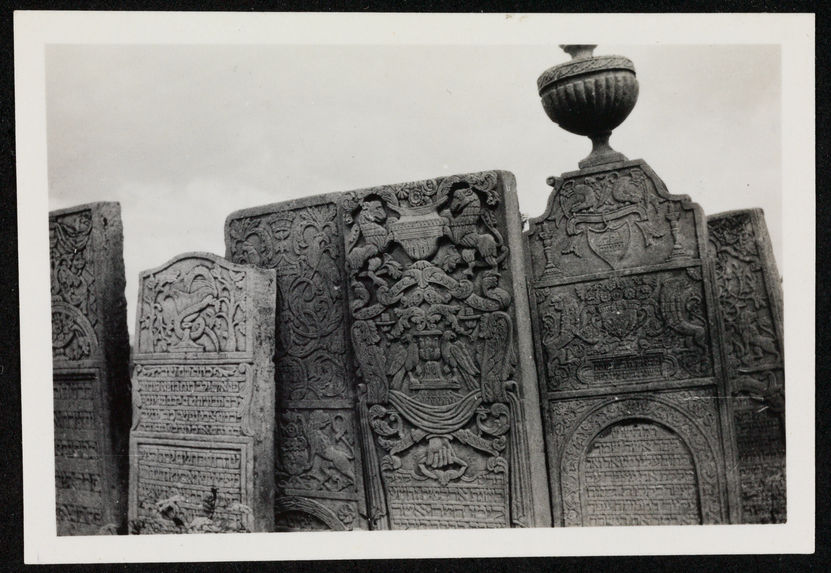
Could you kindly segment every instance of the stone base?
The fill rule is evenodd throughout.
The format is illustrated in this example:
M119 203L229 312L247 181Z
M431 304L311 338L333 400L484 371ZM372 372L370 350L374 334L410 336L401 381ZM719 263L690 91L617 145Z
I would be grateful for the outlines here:
M627 157L621 153L613 150L608 151L598 152L593 151L590 155L578 162L579 169L584 169L605 164L628 161Z

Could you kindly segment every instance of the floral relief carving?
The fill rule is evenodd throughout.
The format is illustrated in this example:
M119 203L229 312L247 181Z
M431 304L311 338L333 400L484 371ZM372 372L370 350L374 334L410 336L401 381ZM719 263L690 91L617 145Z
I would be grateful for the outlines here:
M724 344L730 388L733 398L733 422L736 440L743 520L749 523L782 523L786 520L785 463L785 395L783 350L781 337L781 290L773 281L778 279L769 246L762 213L753 209L711 216L708 220L710 253L714 261L719 305L724 331Z
M275 269L278 274L278 294L279 312L277 369L285 397L291 400L340 398L349 396L346 348L344 337L344 297L340 267L342 263L341 238L338 230L336 205L329 203L231 220L229 227L229 250L234 261Z
M664 379L678 379L708 376L712 374L712 361L709 355L709 335L705 316L701 283L682 271L627 276L555 287L544 287L534 290L540 319L545 371L549 387L553 389L577 388L587 385L608 385Z
M98 343L95 327L98 321L98 303L95 291L95 272L90 242L92 238L92 210L85 210L49 219L52 310L52 337L53 359L76 361L90 358L96 350Z
M355 421L353 411L345 408L354 400L354 376L349 349L343 274L344 260L342 235L337 205L331 197L318 197L244 212L228 220L226 240L229 256L233 261L276 270L278 312L276 365L279 399L276 482L281 492L277 503L307 504L308 508L331 504L330 494L348 497L352 508L364 498L359 475L362 468L360 447L355 443ZM337 529L365 526L354 516L339 523L340 513L327 510L325 520L319 511L293 509L278 514L278 527L290 530L313 530L330 527L337 521Z
M708 225L711 251L715 257L717 289L725 333L725 345L728 356L728 367L732 377L749 370L761 367L776 367L782 364L782 354L768 300L769 295L763 274L763 263L757 246L750 213L741 213L730 217L711 219Z
M139 352L150 353L195 352L242 352L247 350L247 328L245 316L246 294L244 282L246 274L244 270L234 270L207 259L192 259L174 264L162 270L152 273L144 279L141 300L139 328Z

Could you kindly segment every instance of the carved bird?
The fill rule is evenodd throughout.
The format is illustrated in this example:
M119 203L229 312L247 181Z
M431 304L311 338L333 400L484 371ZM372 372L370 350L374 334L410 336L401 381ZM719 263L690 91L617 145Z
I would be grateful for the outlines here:
M477 386L477 377L479 373L479 369L464 344L457 341L457 335L451 330L447 330L442 334L441 343L441 352L442 358L446 364L459 373L464 386L468 390L474 390Z
M597 200L594 190L590 186L583 184L577 184L568 196L564 196L561 200L561 206L567 217L569 217L573 214L581 211L588 210L595 207Z
M402 388L404 377L415 368L419 360L417 343L415 342L410 334L404 334L401 340L401 344L394 344L390 348L386 364L386 372L388 376L392 376L390 387L397 390Z
M622 203L640 203L643 199L643 190L635 184L630 178L623 178L616 181L612 189L612 195L615 200Z

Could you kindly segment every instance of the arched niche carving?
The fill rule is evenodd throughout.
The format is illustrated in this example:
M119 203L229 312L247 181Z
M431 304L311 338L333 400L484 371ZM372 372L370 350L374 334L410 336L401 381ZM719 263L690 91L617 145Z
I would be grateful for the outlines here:
M562 499L562 519L565 526L586 526L583 505L584 492L583 465L591 445L603 431L622 423L633 422L643 422L660 426L677 437L691 455L695 472L701 523L706 524L722 523L725 519L722 497L721 461L708 437L689 415L672 405L656 398L633 397L622 399L611 399L599 405L583 417L567 441L560 458L560 479Z
M348 529L334 512L325 506L309 498L297 497L280 497L275 505L275 521L277 529L310 531L311 530L324 530L343 531ZM281 516L287 517L289 522L293 520L302 520L302 523L297 523L298 527L294 528L288 523L281 523Z

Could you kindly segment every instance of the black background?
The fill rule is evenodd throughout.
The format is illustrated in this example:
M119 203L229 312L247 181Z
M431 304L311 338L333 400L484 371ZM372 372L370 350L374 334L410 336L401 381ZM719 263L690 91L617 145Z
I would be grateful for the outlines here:
M23 523L18 283L17 219L15 169L13 10L92 10L263 11L454 12L468 13L603 12L808 12L816 13L816 102L817 216L816 333L816 555L547 558L336 561L318 562L86 565L36 567L49 570L153 571L333 571L394 573L401 571L469 573L553 571L717 571L724 573L751 571L829 571L829 476L830 390L824 387L831 374L828 321L831 284L825 266L825 249L831 249L831 237L827 228L831 211L828 194L828 103L827 76L829 50L827 13L819 10L821 3L809 2L662 1L632 2L585 0L577 2L439 2L404 0L397 2L360 2L328 1L254 2L68 1L42 2L3 2L0 12L0 153L0 247L2 254L0 269L0 494L0 571L23 569ZM783 199L788 200L788 183L784 182Z

